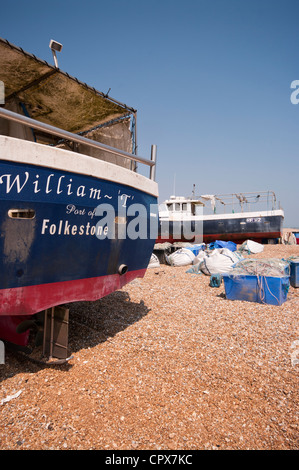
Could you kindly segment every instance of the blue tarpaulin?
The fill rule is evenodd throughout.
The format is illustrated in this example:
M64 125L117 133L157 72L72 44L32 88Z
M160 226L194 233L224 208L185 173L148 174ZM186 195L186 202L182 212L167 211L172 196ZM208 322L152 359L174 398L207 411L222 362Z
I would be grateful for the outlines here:
M234 242L228 241L229 242L217 240L216 241L209 244L208 247L210 249L226 248L232 251L236 251L237 250L237 246Z
M191 250L196 257L198 255L200 251L205 250L206 246L206 244L204 243L200 244L198 244L190 246L186 246L185 248Z

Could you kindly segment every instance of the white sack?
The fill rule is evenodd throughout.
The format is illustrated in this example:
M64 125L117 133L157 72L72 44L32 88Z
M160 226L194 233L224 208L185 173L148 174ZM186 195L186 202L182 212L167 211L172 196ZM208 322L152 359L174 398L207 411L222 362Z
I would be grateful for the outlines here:
M206 255L201 263L201 271L205 274L209 275L214 274L221 274L229 272L232 270L232 266L237 262L240 261L240 255L237 254L226 248L221 249L215 249L208 253Z
M158 257L153 253L152 252L151 258L148 265L148 268L155 268L160 267L160 263Z
M170 255L169 256L165 256L166 260L170 265L175 266L183 266L192 264L193 260L194 260L195 256L192 251L188 249L183 248L181 249L176 251Z
M242 245L241 244L240 251L246 251L250 254L251 253L253 254L261 252L264 250L264 246L261 244L251 240L246 240Z
M206 255L204 251L200 251L196 257L194 259L192 264L195 265L199 263L203 260Z

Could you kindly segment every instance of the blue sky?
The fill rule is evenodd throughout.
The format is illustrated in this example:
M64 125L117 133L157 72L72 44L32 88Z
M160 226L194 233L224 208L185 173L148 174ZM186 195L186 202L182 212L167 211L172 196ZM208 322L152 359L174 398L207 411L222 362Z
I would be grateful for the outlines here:
M63 50L58 56L59 68L105 93L111 88L110 96L137 109L138 155L149 159L152 143L157 145L157 177L161 201L173 194L189 196L195 183L197 194L214 194L247 191L274 190L285 212L285 226L299 227L298 196L299 169L298 158L299 136L299 106L291 103L291 82L299 79L299 0L161 0L113 0L57 1L45 2L30 0L6 2L1 8L0 36L40 58L53 63L49 42L52 38L63 44ZM148 169L139 169L148 176Z

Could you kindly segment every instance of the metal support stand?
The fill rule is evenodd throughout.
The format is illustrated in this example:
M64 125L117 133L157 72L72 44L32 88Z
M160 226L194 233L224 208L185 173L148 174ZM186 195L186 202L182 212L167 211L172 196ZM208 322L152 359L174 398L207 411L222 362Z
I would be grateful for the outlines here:
M45 310L44 315L43 347L43 355L49 358L45 361L48 363L54 363L58 364L66 362L71 359L68 352L68 336L69 314L69 310L63 307L57 306Z

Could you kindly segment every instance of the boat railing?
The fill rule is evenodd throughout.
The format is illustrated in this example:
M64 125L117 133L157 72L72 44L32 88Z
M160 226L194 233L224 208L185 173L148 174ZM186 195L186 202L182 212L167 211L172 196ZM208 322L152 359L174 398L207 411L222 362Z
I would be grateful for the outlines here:
M150 167L150 179L155 181L155 173L157 149L155 144L151 146L151 158L150 160L107 145L67 131L33 119L0 107L0 117L4 118L37 130L48 133L69 141L84 144L90 147L96 148L133 161L146 165Z
M236 209L241 209L241 212L250 210L254 208L257 203L260 208L263 204L267 210L275 210L277 206L276 196L273 190L266 191L235 193L214 195L212 198L214 210L215 213L217 211L216 207L222 206L223 213L224 211L225 213L227 208L233 212ZM201 197L205 196L199 196L199 200Z

